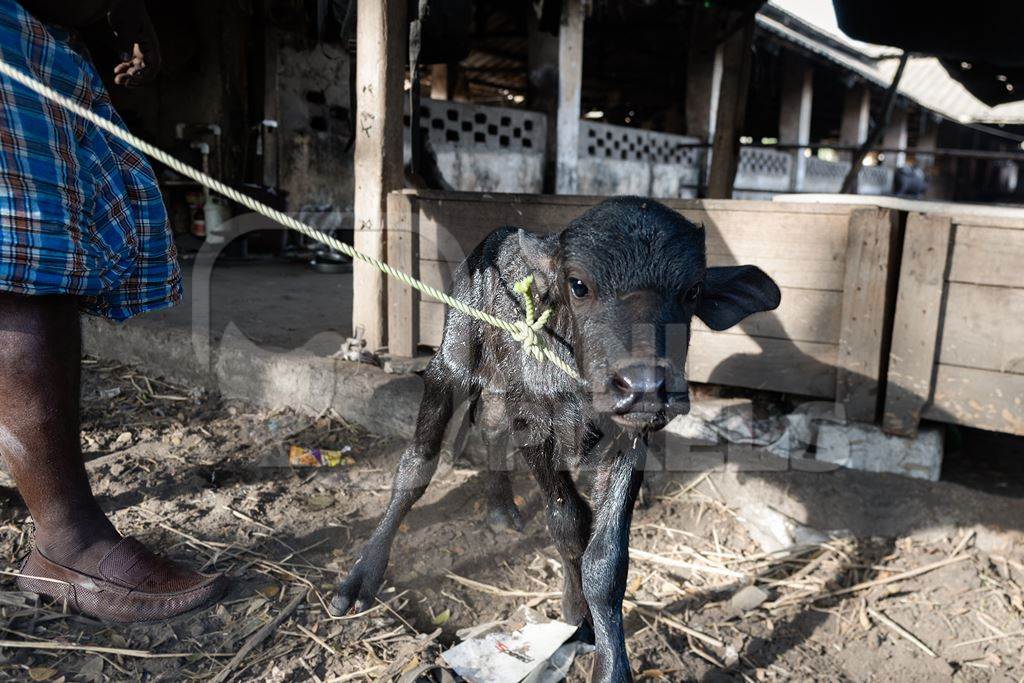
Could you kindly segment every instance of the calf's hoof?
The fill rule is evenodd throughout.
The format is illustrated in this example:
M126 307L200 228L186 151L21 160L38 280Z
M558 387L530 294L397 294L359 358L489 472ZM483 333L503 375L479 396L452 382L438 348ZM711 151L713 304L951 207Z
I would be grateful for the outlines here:
M524 527L524 523L520 512L515 504L510 502L507 506L496 506L489 508L486 519L486 523L491 530L497 532L508 530L513 530L518 532L522 532Z
M352 569L340 584L331 600L329 611L332 616L342 616L352 611L356 613L363 612L371 607L382 582L383 571L377 571L360 561Z
M647 479L644 478L637 496L636 502L636 506L641 509L650 509L654 503L654 498L651 486Z

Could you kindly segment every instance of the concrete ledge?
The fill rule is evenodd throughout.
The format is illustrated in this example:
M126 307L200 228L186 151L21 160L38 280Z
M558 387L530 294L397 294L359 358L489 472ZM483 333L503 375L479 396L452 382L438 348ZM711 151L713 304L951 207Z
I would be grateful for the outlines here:
M306 349L279 351L258 347L236 329L229 328L215 345L208 362L194 349L191 335L180 328L132 323L118 324L96 319L85 319L83 326L85 352L101 358L129 363L174 381L199 385L219 392L226 397L242 399L272 408L289 408L315 416L332 407L345 419L383 436L408 438L412 436L422 391L422 380L416 375L387 374L379 368L316 355Z

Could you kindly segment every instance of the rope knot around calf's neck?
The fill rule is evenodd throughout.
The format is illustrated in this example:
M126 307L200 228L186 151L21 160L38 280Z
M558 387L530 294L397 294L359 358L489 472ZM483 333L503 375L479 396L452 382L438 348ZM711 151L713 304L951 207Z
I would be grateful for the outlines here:
M525 319L514 321L515 330L511 332L512 337L523 346L525 351L539 361L543 361L545 357L545 349L543 340L538 333L543 328L550 316L551 309L544 310L540 315L535 317L536 308L532 292L532 288L534 276L530 274L514 284L513 289L522 296L524 301Z

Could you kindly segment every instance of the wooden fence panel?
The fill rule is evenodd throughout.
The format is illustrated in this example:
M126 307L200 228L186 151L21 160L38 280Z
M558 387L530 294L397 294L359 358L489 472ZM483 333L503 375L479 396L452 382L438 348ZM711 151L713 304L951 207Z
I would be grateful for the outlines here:
M921 418L1015 434L1024 434L1024 218L913 214L908 219L887 385L883 427L894 434L913 435Z
M757 264L776 279L784 293L780 309L752 316L730 331L713 333L696 320L688 360L688 375L691 380L767 389L827 399L842 396L851 415L870 420L876 412L885 356L895 271L892 267L899 225L894 211L845 205L799 204L728 200L672 200L663 202L706 229L709 265ZM556 232L603 198L405 191L388 206L406 214L395 223L416 236L414 243L402 235L388 241L404 264L414 257L416 272L429 284L448 289L452 274L463 257L494 229L508 224L542 232ZM434 346L440 343L445 306L399 288L395 292L397 310L389 320L392 349L407 351L417 345ZM409 310L413 301L419 320L415 324ZM870 327L869 332L859 333L860 324Z

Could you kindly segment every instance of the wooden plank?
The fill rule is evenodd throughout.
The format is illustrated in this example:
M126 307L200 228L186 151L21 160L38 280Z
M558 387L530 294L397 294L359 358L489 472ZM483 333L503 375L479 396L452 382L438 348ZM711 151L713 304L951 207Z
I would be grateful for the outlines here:
M892 302L895 297L895 263L899 213L888 209L857 209L851 213L847 249L840 340L837 356L837 401L845 404L847 417L857 421L874 422L880 409L880 388L885 376L887 361L886 351L891 334Z
M942 324L939 363L1024 375L1024 288L994 287L948 282Z
M831 344L839 344L842 307L842 293L833 291L782 288L782 302L777 310L753 315L723 333ZM693 320L693 330L710 331L698 318Z
M835 366L837 345L713 332L693 329L688 358L688 378L693 381L771 390L830 399L835 396L836 380ZM435 346L440 344L444 320L444 306L438 302L422 301L421 306L421 343Z
M1024 288L1024 270L1021 266L1024 261L1024 230L958 224L955 233L952 260L949 277L950 281L968 283Z
M1024 436L1024 375L999 373L988 370L951 366L939 364L936 369L934 396L922 415L933 420Z
M579 186L578 169L582 79L584 15L583 0L563 0L558 43L558 98L557 103L555 164L556 170L555 189L557 194L575 194Z
M958 225L997 228L1015 230L1024 230L1024 210L1019 208L966 205L953 205L952 210L968 207L975 210L969 212L953 213L953 224Z
M375 258L385 259L387 193L403 185L402 141L402 97L405 68L406 0L357 0L357 52L359 56L356 68L356 137L354 155L354 247ZM363 328L370 351L379 348L386 340L386 283L383 275L374 267L357 260L353 269L353 329Z
M693 199L658 199L660 203L680 211L688 209L710 211L714 210L743 211L760 214L777 212L786 213L848 215L852 209L874 204L864 201L854 201L858 197L850 197L851 201L845 203L788 201ZM425 202L433 201L493 204L532 204L592 206L606 199L602 197L575 195L543 195L522 193L474 192L404 188L396 191L416 196ZM880 203L887 198L879 197Z
M806 396L830 399L834 397L836 386L836 345L812 343L705 332L693 330L687 361L687 378L692 381L786 392Z
M417 248L419 212L416 198L398 193L391 193L388 197L388 223L387 262L395 268L418 278L420 261ZM390 356L411 358L416 355L419 339L420 321L419 292L408 285L393 279L388 285L388 344Z
M686 218L706 227L708 259L711 265L757 264L772 275L781 286L840 291L844 283L848 214L793 214L786 212L773 212L762 215L748 212L688 210L681 211ZM544 207L536 205L490 205L462 206L442 202L422 204L420 253L424 259L458 262L492 231L504 225L515 225L542 232L557 232L584 211L583 207L566 205Z
M730 334L745 334L813 342L837 344L839 340L840 321L842 306L842 296L841 292L782 288L782 304L774 311L750 316L739 325L723 333ZM419 264L419 277L429 285L448 291L457 264L445 262L421 260ZM420 310L423 321L434 317L443 318L443 312L435 312L429 301L425 301ZM709 330L699 320L694 319L694 329Z
M922 411L931 394L944 283L952 234L951 220L947 216L911 213L907 219L888 367L882 427L886 432L906 436L916 435Z

